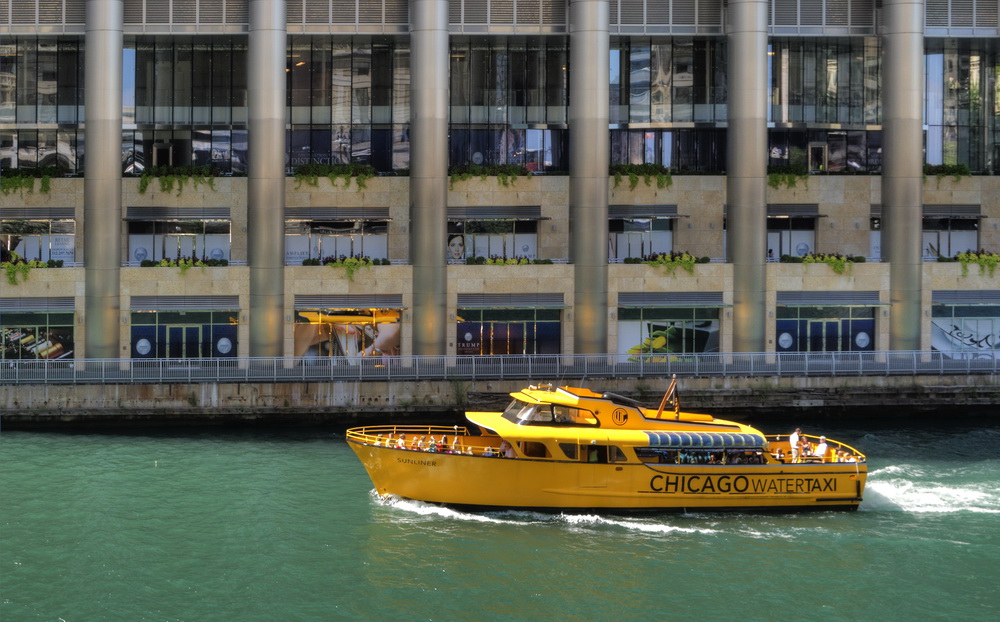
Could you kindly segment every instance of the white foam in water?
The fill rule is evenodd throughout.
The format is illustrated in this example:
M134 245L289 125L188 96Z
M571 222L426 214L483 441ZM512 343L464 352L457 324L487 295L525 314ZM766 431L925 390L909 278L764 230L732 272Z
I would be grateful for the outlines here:
M898 510L916 513L942 513L963 512L1000 514L1000 492L992 482L977 481L953 485L939 481L930 480L931 473L925 470L905 465L897 465L870 472L865 492L865 500L860 509L868 511ZM943 480L955 474L946 472L939 475ZM923 478L914 477L915 473L923 474Z
M420 516L429 516L475 522L498 524L524 524L528 522L555 522L560 521L572 526L583 526L614 527L647 533L697 533L706 534L717 533L716 529L683 527L681 526L588 514L549 514L537 512L512 510L483 513L467 512L423 502L405 499L391 495L380 496L373 489L370 494L374 502Z
M620 518L615 518L597 515L561 515L561 519L572 525L612 526L647 533L667 534L672 533L697 533L706 534L717 533L716 529L683 527L675 525Z
M421 516L429 516L474 522L498 524L523 524L524 520L509 520L498 517L496 513L492 514L483 514L459 511L454 509L429 503L401 498L392 495L380 496L373 489L370 494L377 503L388 506ZM522 513L521 515L533 515L533 513Z

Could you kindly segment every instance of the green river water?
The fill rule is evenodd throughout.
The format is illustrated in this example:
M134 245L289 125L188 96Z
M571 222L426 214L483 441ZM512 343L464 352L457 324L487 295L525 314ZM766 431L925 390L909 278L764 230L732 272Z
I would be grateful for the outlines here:
M245 428L88 434L0 431L0 622L178 621L411 620L790 620L1000 620L1000 423L982 416L971 425L909 423L899 418L823 427L826 434L868 453L871 473L864 503L856 513L761 514L690 514L635 517L504 512L473 514L407 501L385 502L373 497L370 481L340 432L318 428ZM767 433L788 431L759 425Z

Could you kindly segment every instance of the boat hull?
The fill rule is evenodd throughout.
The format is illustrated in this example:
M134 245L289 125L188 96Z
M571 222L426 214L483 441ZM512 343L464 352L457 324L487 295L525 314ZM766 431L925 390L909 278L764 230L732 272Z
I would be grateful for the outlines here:
M483 456L415 451L348 441L368 472L378 494L461 507L538 509L556 511L654 511L727 510L760 511L855 510L860 505L867 474L866 463L724 465L639 463L596 464L566 461L496 458Z

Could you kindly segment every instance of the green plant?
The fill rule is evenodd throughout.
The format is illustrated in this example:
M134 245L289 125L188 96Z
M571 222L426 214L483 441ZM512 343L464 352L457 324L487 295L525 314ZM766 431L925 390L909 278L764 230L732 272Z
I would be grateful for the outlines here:
M139 194L145 194L154 179L158 181L160 191L166 193L173 192L176 186L176 196L180 196L187 182L191 181L196 189L202 184L206 184L215 191L214 180L216 172L212 167L182 166L175 167L153 167L143 170L139 180L138 188Z
M672 275L679 266L690 274L694 273L694 265L700 262L698 258L686 252L671 252L651 255L641 259L641 263L653 266L663 266L667 275Z
M923 171L924 178L931 175L936 176L938 187L944 177L952 177L953 181L958 182L964 177L972 176L971 169L965 164L942 164L936 165L924 164Z
M968 273L968 266L974 263L979 265L979 271L980 275L984 274L988 272L989 276L993 277L1000 259L1000 255L982 250L978 251L967 251L956 255L955 259L962 264L962 276L965 277Z
M795 188L799 179L804 180L808 186L808 174L805 168L798 166L773 165L767 167L768 186L775 189L779 189L783 184L787 189Z
M617 164L609 167L609 173L614 179L614 188L618 187L626 176L629 180L629 189L634 190L637 186L640 178L643 178L645 185L650 186L655 178L658 190L671 187L673 182L671 173L669 169L657 164Z
M358 269L372 266L375 262L369 257L360 255L350 256L342 255L338 257L330 256L319 260L320 264L336 268L344 268L347 274L348 279L353 281L353 275ZM303 265L306 265L304 260Z
M822 263L828 265L837 275L842 275L849 269L852 264L864 262L864 258L849 255L827 254L820 253L816 254L808 254L801 257L796 257L788 255L782 255L780 259L782 263L800 263L807 264Z
M318 187L318 181L320 177L327 177L333 187L337 187L337 179L343 179L345 189L349 187L353 178L359 190L367 189L367 181L375 176L375 170L373 166L354 164L321 164L313 163L299 166L294 169L293 176L296 181L296 189L304 183L313 187Z
M464 382L456 380L450 381L453 400L453 404L460 406L467 403L468 393L468 384Z
M0 263L0 265L6 274L9 285L18 285L18 283L27 281L31 270L35 268L42 268L55 267L49 263L36 260L25 260L16 253L10 252L10 260ZM61 266L61 261L57 263Z
M39 191L44 194L50 193L51 177L61 175L62 171L57 167L48 167L23 169L6 169L0 177L0 192L6 195L15 192L34 192L34 184L36 179L40 179Z
M179 267L181 274L184 274L193 267L211 267L228 266L228 260L224 259L214 259L187 257L181 257L176 259L170 259L166 258L159 260L151 260L147 259L140 262L140 267Z
M450 171L450 187L453 188L455 183L469 180L474 177L479 177L482 181L491 176L495 176L499 184L505 187L510 187L515 183L518 177L530 175L530 171L523 165L499 164L497 165L463 165L452 167Z
M467 257L465 261L466 265L540 265L544 264L548 265L553 263L551 259L531 259L521 256L512 257L492 256L488 257L476 256L471 257Z

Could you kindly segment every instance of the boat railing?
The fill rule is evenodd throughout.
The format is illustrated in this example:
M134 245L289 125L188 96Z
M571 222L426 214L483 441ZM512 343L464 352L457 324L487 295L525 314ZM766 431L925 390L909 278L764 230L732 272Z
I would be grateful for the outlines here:
M856 462L865 462L866 458L864 454L851 446L836 440L824 437L828 446L829 450L834 451L833 456L836 457L839 452L845 452L850 456L854 458ZM765 437L769 443L789 443L788 439L789 435L771 435ZM799 434L800 438L809 440L812 445L818 444L821 436L804 434ZM838 462L838 460L829 460L823 456L822 462Z
M463 426L382 425L349 429L346 433L347 440L370 446L410 451L434 453L447 453L491 457L499 456L500 438L478 437L471 437L467 428ZM470 439L483 439L479 442L471 443ZM445 441L439 441L443 436Z

